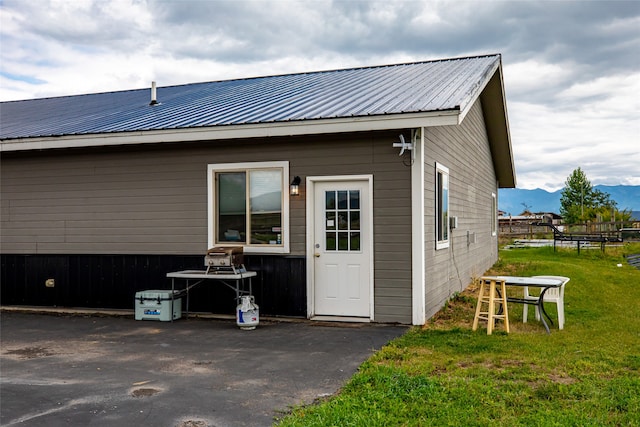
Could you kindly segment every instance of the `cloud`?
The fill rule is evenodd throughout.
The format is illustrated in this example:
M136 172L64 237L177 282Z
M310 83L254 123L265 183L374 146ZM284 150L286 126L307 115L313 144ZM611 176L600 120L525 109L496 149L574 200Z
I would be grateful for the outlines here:
M506 95L519 185L526 187L558 188L575 167L582 166L594 183L638 183L639 110L640 54L640 1L593 1L585 2L493 1L477 2L446 0L422 1L318 1L90 0L1 0L0 5L0 99L9 100L141 88L156 80L160 86L226 79L394 63L502 52Z
M116 0L107 2L86 0L55 0L35 2L6 0L3 4L2 36L8 52L21 51L20 62L35 65L29 73L38 74L37 65L48 64L64 67L65 59L75 55L141 58L130 62L151 63L156 67L168 61L190 60L233 65L251 75L270 74L269 62L282 64L287 58L288 72L303 71L302 64L317 64L320 70L343 65L369 65L396 58L417 60L500 52L504 54L506 64L520 64L522 68L536 71L539 65L574 71L575 79L604 74L593 69L637 69L640 38L637 29L640 7L632 2L587 2L578 6L562 2L484 2L481 8L469 2L443 1L313 1L220 1ZM609 52L618 53L617 61L612 61Z
M639 74L636 79L628 78L627 94L622 87L619 96L612 95L603 102L596 97L576 104L574 109L568 109L530 103L515 103L510 106L510 121L513 140L518 142L514 152L516 160L518 179L523 188L543 188L549 190L555 190L562 187L567 176L577 167L581 167L594 184L619 184L640 185L640 152L638 141L640 130L640 115L627 108L633 105L630 98L638 91ZM615 107L606 109L609 104ZM556 177L550 180L550 176Z

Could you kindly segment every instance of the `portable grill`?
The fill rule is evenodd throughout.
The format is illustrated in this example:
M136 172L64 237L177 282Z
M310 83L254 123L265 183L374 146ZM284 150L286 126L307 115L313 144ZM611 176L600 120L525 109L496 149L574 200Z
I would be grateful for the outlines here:
M206 273L231 273L235 274L245 272L246 270L244 266L243 247L215 247L208 250L204 260L204 266L207 267Z

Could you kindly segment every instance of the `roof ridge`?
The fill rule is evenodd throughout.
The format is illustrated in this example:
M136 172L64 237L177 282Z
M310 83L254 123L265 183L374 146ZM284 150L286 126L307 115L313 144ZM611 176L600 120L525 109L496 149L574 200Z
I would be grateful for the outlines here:
M158 88L168 88L193 85L209 84L213 83L232 82L273 78L277 77L300 76L306 75L321 74L361 70L375 69L415 65L431 63L438 63L471 59L493 57L501 57L499 53L491 54L475 55L458 57L427 60L375 65L359 66L322 70L306 71L267 75L243 77L227 79L187 83L163 86L158 86ZM145 88L140 90L147 90Z
M164 86L157 86L157 89L183 87L228 82L235 82L264 79L293 76L315 75L342 72L377 69L415 65L423 64L448 62L493 57L502 57L498 52L493 54L488 54L426 60L409 62L386 64L362 66L323 70L307 71L288 73L259 76L254 76L217 80L176 84ZM151 86L149 87L96 92L71 95L64 95L18 100L0 101L0 104L11 103L25 102L37 100L58 99L119 93L146 91L150 90Z

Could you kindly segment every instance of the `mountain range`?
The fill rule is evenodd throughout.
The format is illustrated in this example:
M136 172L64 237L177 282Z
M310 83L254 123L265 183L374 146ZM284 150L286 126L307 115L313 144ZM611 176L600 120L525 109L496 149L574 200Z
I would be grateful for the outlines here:
M526 210L533 212L550 212L559 213L560 209L560 201L562 189L552 192L541 189L500 189L498 196L498 208L508 214L517 215ZM609 194L612 200L616 201L618 210L632 210L636 219L640 219L640 186L629 186L621 185L613 186L597 185L592 188Z

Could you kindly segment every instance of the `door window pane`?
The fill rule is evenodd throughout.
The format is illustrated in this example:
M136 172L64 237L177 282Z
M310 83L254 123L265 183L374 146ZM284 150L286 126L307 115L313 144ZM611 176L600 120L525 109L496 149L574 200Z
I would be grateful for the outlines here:
M345 232L339 232L338 235L338 250L341 251L348 251L349 249L349 233Z
M327 211L326 214L326 229L329 230L334 230L337 228L336 221L336 213Z
M348 215L348 211L338 211L337 217L338 219L338 228L341 230L348 230L349 228Z
M350 244L351 250L355 251L359 251L360 249L360 232L351 232L351 237Z
M350 191L350 209L360 209L360 192L358 191Z
M353 230L360 230L360 212L358 211L351 211L350 214L350 229Z
M334 232L327 232L326 235L326 239L325 244L326 250L331 251L335 251L336 249L336 233Z
M333 191L328 191L327 190L325 200L326 198L326 209L335 209L336 205L336 193Z
M347 200L348 191L338 191L338 209L348 209Z

